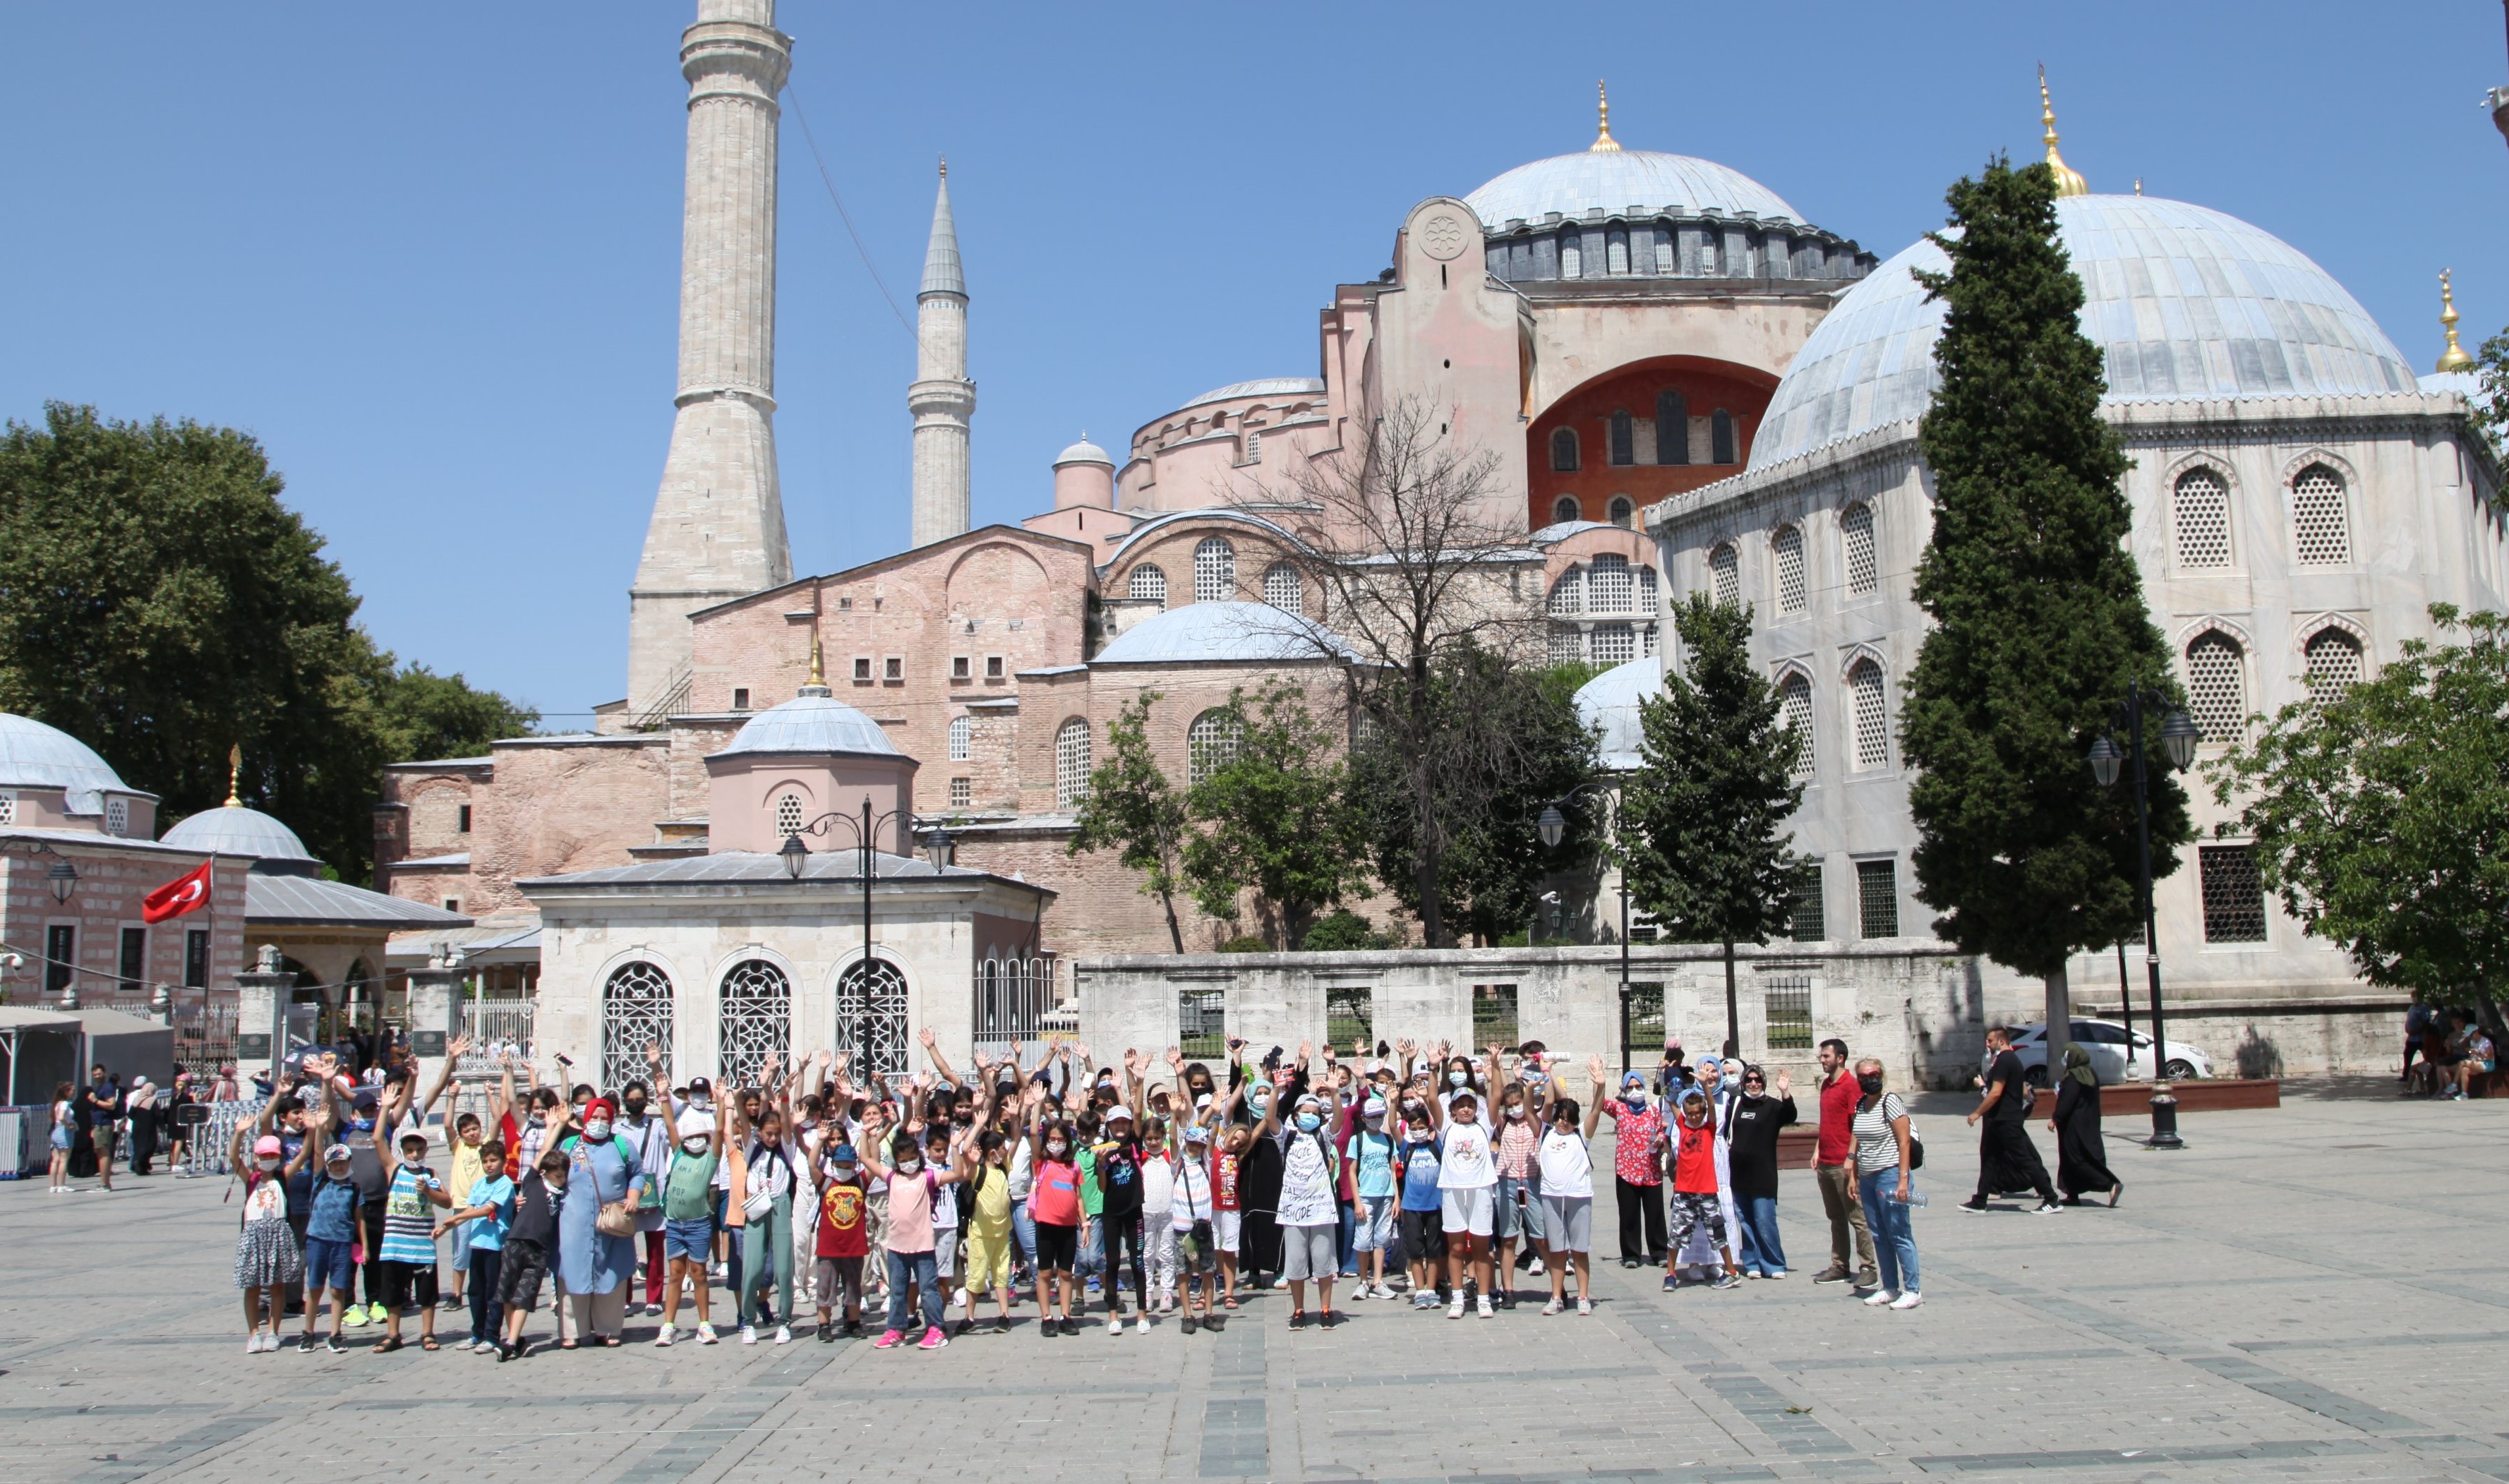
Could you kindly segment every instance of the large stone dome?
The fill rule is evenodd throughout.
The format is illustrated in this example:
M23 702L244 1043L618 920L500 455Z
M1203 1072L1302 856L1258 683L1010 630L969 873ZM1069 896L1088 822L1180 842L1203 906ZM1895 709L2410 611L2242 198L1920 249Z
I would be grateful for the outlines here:
M2264 230L2210 208L2157 198L2092 195L2055 201L2060 236L2085 287L2081 330L2104 351L2109 400L2117 402L2376 395L2414 390L2417 379L2400 352L2348 291L2305 255ZM1946 307L1928 299L1913 271L1944 271L1948 257L1929 241L1920 240L1846 292L1805 344L1772 398L1750 452L1756 469L1926 412L1936 379L1930 352Z
M91 748L66 732L22 716L0 713L0 787L58 788L74 792L93 791L131 792L114 770Z
M1512 220L1537 224L1554 211L1572 221L1592 210L1620 214L1634 206L1656 213L1674 206L1691 215L1706 211L1802 220L1787 202L1749 176L1714 162L1672 153L1625 149L1608 151L1585 151L1535 161L1502 173L1464 197L1488 230L1501 230Z
M1229 662L1274 663L1323 659L1329 654L1352 655L1341 640L1307 618L1265 604L1215 600L1184 605L1138 622L1107 645L1091 660L1092 665Z

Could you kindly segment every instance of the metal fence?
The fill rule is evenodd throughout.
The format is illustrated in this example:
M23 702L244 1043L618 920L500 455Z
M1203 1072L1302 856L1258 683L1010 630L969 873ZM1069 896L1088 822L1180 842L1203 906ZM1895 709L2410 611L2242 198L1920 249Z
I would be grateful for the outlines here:
M973 1045L978 1055L1004 1056L1015 1041L1030 1047L1052 1036L1076 1032L1076 1013L1069 1000L1061 959L1050 956L986 958L976 965L971 980Z
M478 1064L491 1066L508 1055L525 1063L532 1059L536 998L501 996L465 996L461 1002L461 1034L470 1039Z

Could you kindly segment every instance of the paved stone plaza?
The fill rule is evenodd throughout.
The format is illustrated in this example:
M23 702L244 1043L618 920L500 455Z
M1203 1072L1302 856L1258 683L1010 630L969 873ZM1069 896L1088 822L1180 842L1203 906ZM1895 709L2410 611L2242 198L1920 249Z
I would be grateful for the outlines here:
M1805 1279L1826 1245L1809 1174L1787 1174L1782 1215L1794 1279L1669 1295L1612 1261L1605 1211L1595 1317L1447 1318L1365 1302L1333 1332L1286 1331L1284 1295L1255 1297L1221 1336L1125 1333L1041 1341L1027 1317L1008 1337L978 1335L935 1354L875 1352L866 1342L547 1354L502 1366L469 1353L245 1355L230 1270L237 1216L220 1181L131 1180L132 1193L47 1198L40 1177L0 1186L0 1236L14 1259L0 1374L0 1476L15 1481L523 1478L600 1481L923 1477L973 1471L1029 1479L1704 1480L2002 1478L2056 1468L2072 1479L2509 1479L2509 1435L2491 1428L2508 1352L2509 1282L2493 1262L2509 1205L2497 1175L2509 1103L2405 1103L2363 1084L2293 1087L2282 1110L2191 1117L2191 1150L2167 1157L2133 1148L2112 1119L2113 1163L2130 1186L2121 1208L1968 1216L1953 1210L1975 1168L1956 1098L1925 1100L1933 1205L1917 1219L1929 1305L1910 1314L1872 1311Z

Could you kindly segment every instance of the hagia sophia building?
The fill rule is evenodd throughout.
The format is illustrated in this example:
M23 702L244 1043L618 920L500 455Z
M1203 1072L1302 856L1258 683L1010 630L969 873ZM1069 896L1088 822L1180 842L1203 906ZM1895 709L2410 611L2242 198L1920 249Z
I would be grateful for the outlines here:
M984 275L960 254L944 168L917 300L911 548L836 574L793 575L773 440L777 94L791 60L768 0L701 0L680 54L691 86L679 385L672 440L631 591L626 693L584 734L508 738L483 756L393 765L376 817L379 888L469 918L468 951L538 979L545 1031L599 1045L622 995L680 1024L648 1028L698 1056L826 1041L767 1023L818 1026L875 1004L966 1041L971 964L1169 950L1166 915L1110 856L1068 857L1075 806L1119 710L1154 690L1150 739L1171 780L1189 780L1203 713L1270 677L1329 688L1327 651L1283 643L1266 614L1328 618L1289 556L1324 518L1300 483L1391 404L1435 406L1445 436L1495 459L1483 521L1520 534L1505 582L1554 656L1607 667L1581 696L1616 767L1634 762L1634 705L1660 686L1673 597L1704 588L1754 605L1756 649L1808 738L1797 843L1816 858L1797 939L1938 955L1906 861L1914 840L1894 746L1896 693L1924 631L1908 583L1927 538L1928 476L1915 450L1940 315L1909 275L1942 259L1924 241L1886 262L1729 167L1621 144L1604 107L1592 142L1415 205L1393 228L1391 265L1326 295L1313 375L1261 375L1183 399L1110 451L1083 439L1053 458L1050 506L1015 524L970 528L968 324ZM2509 589L2491 454L2470 421L2462 355L2422 378L2340 284L2269 233L2194 204L2089 190L2059 159L2061 234L2090 295L2082 326L2107 354L2111 416L2133 453L2134 549L2209 738L2304 693L2307 675L2359 674L2429 626L2428 602L2496 609ZM2359 997L2340 955L2302 935L2209 840L2162 904L2162 944L2217 996ZM871 934L851 830L870 798L880 845ZM1179 906L1188 950L1241 931ZM441 933L413 935L395 961L440 949Z

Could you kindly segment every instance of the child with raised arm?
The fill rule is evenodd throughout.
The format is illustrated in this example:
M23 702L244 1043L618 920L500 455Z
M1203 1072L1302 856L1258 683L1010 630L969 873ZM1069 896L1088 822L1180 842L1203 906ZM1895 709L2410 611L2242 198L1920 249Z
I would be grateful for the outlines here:
M710 1318L709 1265L716 1208L715 1180L723 1157L710 1116L690 1117L686 1112L662 1120L670 1149L663 1178L663 1246L667 1270L664 1286L664 1317L655 1344L663 1348L675 1343L683 1283L693 1287L699 1344L719 1343Z
M1040 1315L1040 1333L1047 1338L1077 1333L1069 1311L1080 1295L1075 1272L1082 1218L1080 1200L1080 1166L1069 1125L1044 1117L1045 1089L1031 1085L1023 1096L1028 1109L1027 1134L1031 1146L1032 1180L1030 1206L1036 1245L1036 1293Z
M860 1158L866 1172L888 1181L888 1210L883 1236L889 1293L887 1327L875 1348L887 1349L903 1344L909 1319L908 1293L910 1283L919 1292L924 1331L918 1349L936 1350L950 1343L942 1328L943 1302L934 1251L933 1209L942 1187L956 1185L962 1177L957 1169L936 1171L925 1167L922 1146L912 1130L889 1130L883 1113L870 1121Z

